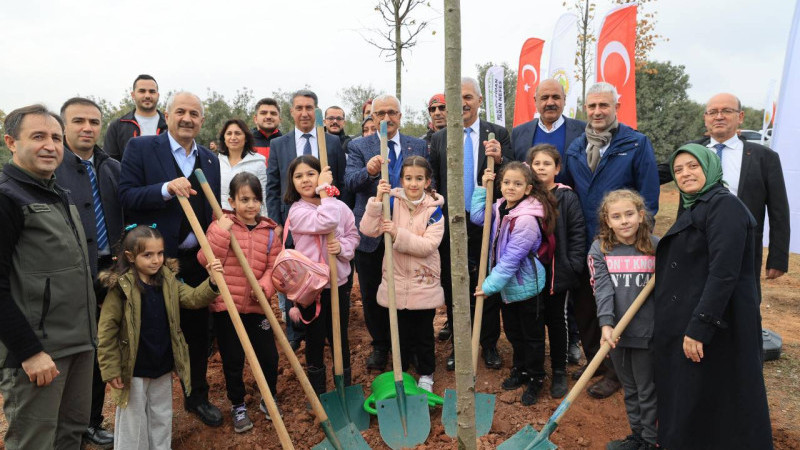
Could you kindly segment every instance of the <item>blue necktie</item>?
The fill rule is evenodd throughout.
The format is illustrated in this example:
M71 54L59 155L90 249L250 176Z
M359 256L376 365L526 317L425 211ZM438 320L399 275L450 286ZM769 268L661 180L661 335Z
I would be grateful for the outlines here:
M716 153L720 160L721 162L722 156L722 151L726 146L726 145L722 143L717 143L719 144L715 144L714 147L716 149Z
M92 189L95 217L96 221L97 247L98 251L100 251L108 248L108 236L105 222L103 209L96 176L91 162L86 160L80 161L85 165L88 174Z
M389 162L388 165L390 172L393 171L395 165L397 161L397 156L395 150L396 142L389 140L388 143L389 148L388 157Z
M304 133L301 137L305 138L306 140L305 147L304 145L303 151L303 155L310 155L312 154L312 150L310 142L310 137L311 139L312 135L308 133Z
M463 157L464 169L463 180L465 205L467 211L470 211L475 182L473 146L472 140L470 135L472 130L471 128L465 128L464 153Z

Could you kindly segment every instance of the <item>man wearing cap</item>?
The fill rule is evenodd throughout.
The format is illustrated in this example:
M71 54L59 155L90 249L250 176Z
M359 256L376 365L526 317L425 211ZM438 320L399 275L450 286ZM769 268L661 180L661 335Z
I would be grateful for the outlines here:
M439 93L431 97L428 103L428 109L431 119L428 125L428 130L421 138L426 141L427 145L428 154L430 154L431 144L431 139L434 133L446 127L447 123L445 98L444 94Z

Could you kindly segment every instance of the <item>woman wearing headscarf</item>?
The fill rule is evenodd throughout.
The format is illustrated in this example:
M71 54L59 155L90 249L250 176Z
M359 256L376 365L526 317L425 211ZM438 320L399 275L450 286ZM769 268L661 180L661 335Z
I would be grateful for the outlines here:
M762 371L761 348L761 320L754 268L754 231L756 222L745 206L723 185L720 159L712 152L699 144L688 144L675 151L670 160L670 167L680 192L682 205L686 210L659 242L656 255L655 316L654 339L656 384L658 400L658 443L666 449L773 449L769 413Z

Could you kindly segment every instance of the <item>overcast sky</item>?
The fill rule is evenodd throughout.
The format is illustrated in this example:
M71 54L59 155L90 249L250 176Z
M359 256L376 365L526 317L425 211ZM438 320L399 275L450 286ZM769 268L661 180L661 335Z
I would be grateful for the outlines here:
M6 111L38 101L57 109L66 98L78 94L105 98L115 103L129 92L131 82L139 72L153 74L164 92L181 88L204 96L209 87L230 98L242 87L252 88L257 99L276 90L292 91L306 84L318 93L322 107L341 102L339 92L347 86L370 84L379 91L394 92L394 62L387 62L361 37L380 24L373 0L354 0L334 2L288 1L197 0L189 1L26 0L4 2L0 15L3 31L0 73L0 109ZM658 43L650 58L685 65L691 81L690 98L702 102L718 91L737 93L746 105L762 108L770 79L780 80L795 0L658 0L657 32L670 40ZM462 75L476 76L476 63L505 62L516 69L521 44L530 36L549 40L557 18L566 11L559 0L462 0ZM432 94L443 90L444 66L444 41L443 2L434 0L429 8L420 8L417 18L431 20L431 27L422 34L416 47L405 57L403 103L418 111ZM609 0L598 1L597 25L611 5ZM541 66L546 68L550 48L546 45ZM643 9L653 11L653 4L646 4Z

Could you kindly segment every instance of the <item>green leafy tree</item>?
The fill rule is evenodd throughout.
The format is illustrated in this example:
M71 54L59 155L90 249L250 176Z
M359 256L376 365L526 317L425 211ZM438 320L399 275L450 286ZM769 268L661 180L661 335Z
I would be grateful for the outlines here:
M362 107L365 102L374 98L379 95L376 89L370 84L365 86L360 84L340 90L338 94L343 100L342 106L345 110L346 123L345 124L345 132L350 135L361 135L361 122L363 121L362 112Z
M513 127L513 119L516 93L517 71L511 68L505 62L499 65L504 68L504 83L503 87L505 100L505 127L510 131ZM487 70L495 65L492 61L484 64L477 64L476 68L478 72L478 81L480 85L481 95L485 95L485 78ZM486 114L485 109L481 109L480 114L480 118L486 120ZM484 97L484 102L487 100Z
M414 111L411 107L407 106L404 109L400 131L403 134L415 137L423 136L428 130L429 117L427 111L423 110Z
M764 112L763 107L762 109L758 109L746 106L743 106L742 109L745 113L743 122L740 126L741 129L747 129L759 131L762 129Z
M230 104L223 95L210 89L208 91L207 97L203 102L205 110L205 121L197 139L200 144L206 146L212 141L218 139L218 136L225 121L234 118L242 119L247 124L252 116L251 105L253 101L253 93L251 89L245 88L237 91Z
M6 148L5 144L4 139L0 139L0 173L2 170L2 166L10 160L12 155L10 151ZM5 134L4 122L6 117L6 113L0 108L0 137L4 136Z
M280 89L272 92L272 97L279 103L281 122L279 128L282 134L286 134L294 128L294 122L291 116L291 100L293 92L289 92ZM306 89L309 86L305 86Z

